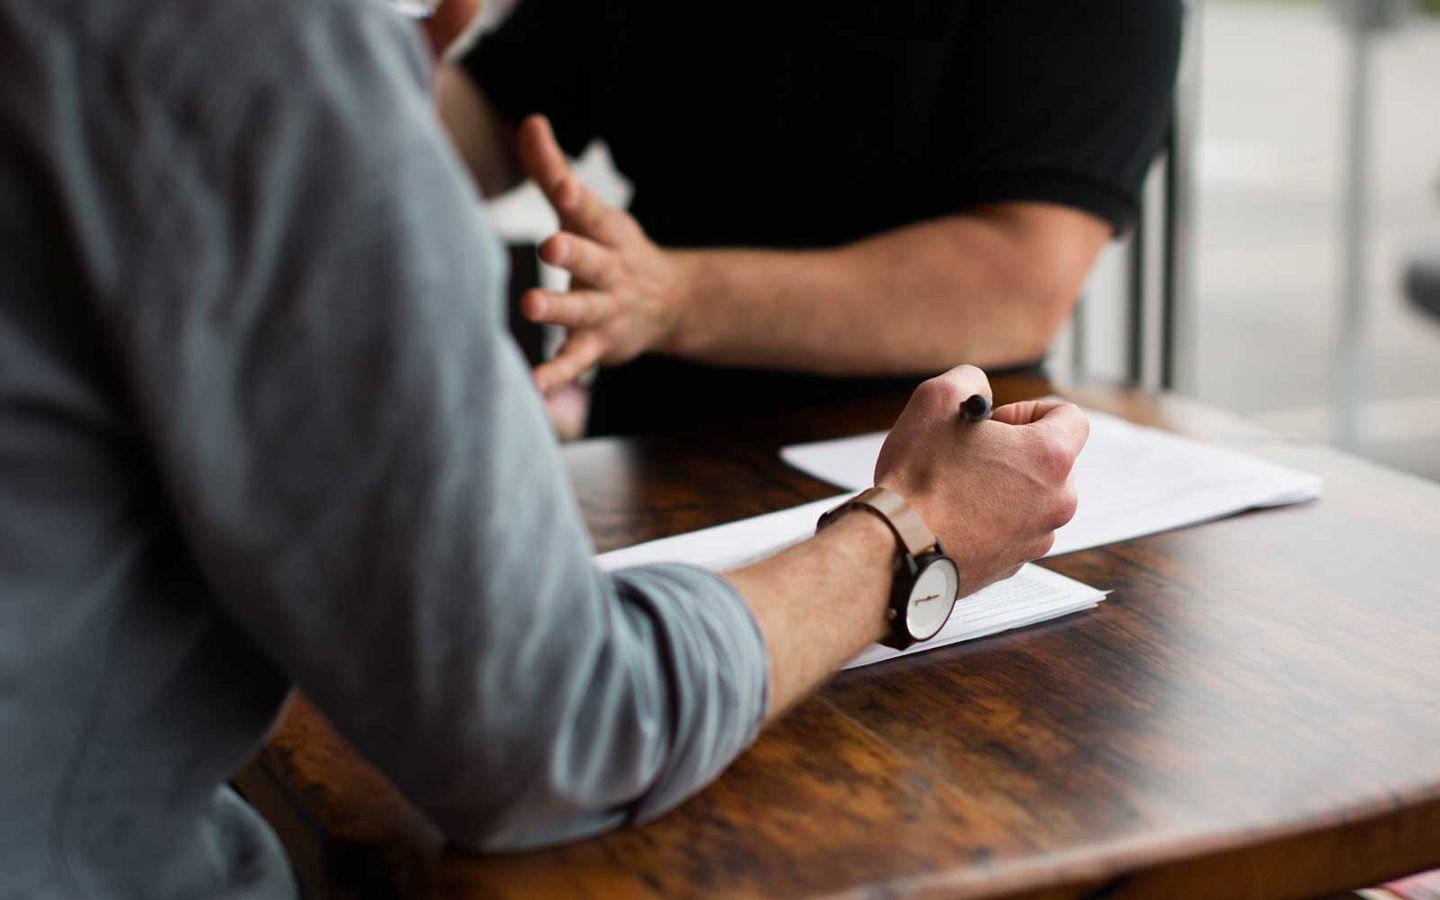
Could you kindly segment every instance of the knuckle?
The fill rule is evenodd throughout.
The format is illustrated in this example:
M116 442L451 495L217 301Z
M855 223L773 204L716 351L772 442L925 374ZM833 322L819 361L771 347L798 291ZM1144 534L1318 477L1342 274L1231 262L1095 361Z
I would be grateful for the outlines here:
M1063 408L1069 432L1073 436L1078 436L1078 443L1082 447L1088 439L1091 428L1089 417L1082 409L1074 404L1066 404Z
M547 304L547 298L545 292L539 289L530 289L521 297L521 310L528 316L534 317L544 314Z
M616 209L609 209L607 219L610 226L615 232L627 238L635 237L642 233L639 224L629 213Z
M573 272L577 269L583 269L590 261L592 257L591 243L585 238L577 236L567 238L565 246L568 253L567 264L566 268Z
M960 365L921 383L916 390L916 397L926 404L946 408L954 407L958 409L959 404L973 394L987 390L988 381L982 370L972 365Z
M1064 482L1069 476L1073 461L1068 451L1057 440L1045 439L1038 442L1035 452L1034 464L1037 472L1040 476L1051 482Z
M1035 545L1032 559L1040 559L1050 552L1054 545L1055 539L1054 533L1050 532L1043 536Z
M938 405L954 403L958 404L962 390L958 382L944 375L930 378L920 384L915 391L915 397L928 404Z
M1055 505L1051 521L1051 529L1057 529L1062 527L1073 519L1078 507L1078 499L1073 487L1067 486L1061 493Z
M970 395L980 392L986 392L989 386L988 378L983 370L973 365L967 364L962 364L945 373L954 384L957 392L967 399Z
M985 373L979 368L973 365L967 364L962 364L950 370L950 374L958 381L965 384L984 383L987 379Z
M583 188L572 174L564 173L555 177L551 190L552 195L560 206L567 210L573 210L583 198Z

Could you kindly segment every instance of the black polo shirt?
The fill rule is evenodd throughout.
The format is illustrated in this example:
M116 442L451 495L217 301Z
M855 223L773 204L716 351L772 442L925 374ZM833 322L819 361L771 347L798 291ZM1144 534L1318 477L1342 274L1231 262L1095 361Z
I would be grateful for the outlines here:
M516 120L534 111L548 114L567 153L579 154L592 139L605 139L619 168L636 186L631 211L653 239L664 246L829 247L989 201L1044 200L1081 208L1123 228L1133 214L1140 183L1166 129L1182 16L1179 0L1119 0L1071 4L1052 0L780 0L762 5L662 0L522 0L514 13L469 55L465 63L501 114ZM874 388L876 381L722 369L645 356L630 365L601 371L590 425L596 433L653 430L788 408Z

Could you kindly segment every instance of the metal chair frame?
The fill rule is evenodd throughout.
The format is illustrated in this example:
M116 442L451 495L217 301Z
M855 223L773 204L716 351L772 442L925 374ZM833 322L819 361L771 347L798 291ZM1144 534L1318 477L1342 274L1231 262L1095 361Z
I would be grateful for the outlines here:
M1180 63L1169 126L1155 165L1162 166L1162 207L1157 213L1162 217L1158 246L1152 246L1150 220L1156 213L1146 197L1144 187L1128 250L1126 286L1126 372L1130 383L1170 390L1184 387L1186 362L1180 359L1181 320L1193 311L1193 268L1195 156L1197 129L1200 0L1187 0ZM1153 354L1158 362L1153 376L1147 363L1152 333L1157 345ZM1076 359L1083 364L1083 328L1077 328ZM1158 292L1150 290L1150 266L1159 266ZM1157 317L1156 327L1150 326L1150 315Z

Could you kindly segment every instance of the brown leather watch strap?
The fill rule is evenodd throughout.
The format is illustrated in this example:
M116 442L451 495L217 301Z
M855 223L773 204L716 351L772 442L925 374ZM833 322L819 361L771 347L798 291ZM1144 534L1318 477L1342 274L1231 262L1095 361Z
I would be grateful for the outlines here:
M852 499L825 513L820 519L819 528L823 527L841 512L858 506L867 508L879 514L891 528L906 551L913 557L931 550L936 544L936 538L913 507L899 493L877 486L868 489Z

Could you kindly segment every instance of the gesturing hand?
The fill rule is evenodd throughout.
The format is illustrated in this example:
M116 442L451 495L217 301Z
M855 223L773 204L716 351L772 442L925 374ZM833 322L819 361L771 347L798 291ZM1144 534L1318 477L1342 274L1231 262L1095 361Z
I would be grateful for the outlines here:
M991 421L963 422L959 415L960 403L975 392L990 396L989 382L979 368L961 366L923 383L915 392L886 441L877 463L876 482L906 497L940 539L961 570L966 594L1011 575L1025 562L1042 557L1053 544L1055 530L1072 519L1077 500L1069 474L1089 435L1089 422L1077 406L1057 401L1028 401L996 408Z
M574 176L546 118L536 115L524 120L518 134L519 157L526 170L537 183L560 218L561 231L541 244L540 257L547 263L567 270L573 278L569 292L530 290L521 300L521 312L532 321L566 326L569 335L555 357L535 369L534 378L543 393L571 382L596 363L619 364L649 349L662 347L672 338L684 292L685 266L651 241L631 215L606 205Z

